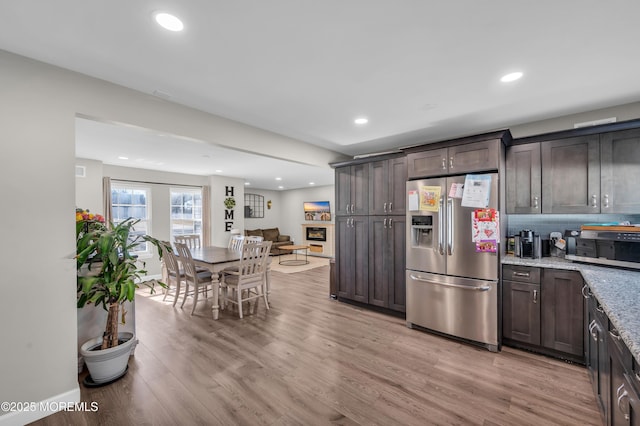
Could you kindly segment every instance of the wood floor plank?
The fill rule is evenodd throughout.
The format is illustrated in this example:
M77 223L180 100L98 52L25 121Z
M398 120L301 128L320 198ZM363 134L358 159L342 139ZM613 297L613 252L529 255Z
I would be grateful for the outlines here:
M329 266L306 271L287 274L273 271L270 311L260 302L253 313L240 320L236 309L223 310L218 321L211 320L211 301L200 303L192 317L190 301L182 308L161 301L162 297L141 293L136 302L136 332L140 341L126 376L118 382L102 388L81 387L82 401L99 403L99 413L61 412L38 421L37 425L120 425L135 424L164 425L187 424L236 425L484 425L600 425L600 418L585 367L509 348L497 353L406 327L404 319L332 300L328 296Z

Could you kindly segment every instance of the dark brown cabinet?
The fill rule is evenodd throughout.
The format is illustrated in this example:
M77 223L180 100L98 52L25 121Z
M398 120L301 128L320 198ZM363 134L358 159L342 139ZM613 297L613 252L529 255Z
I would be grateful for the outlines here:
M608 411L609 363L606 340L606 329L608 320L604 312L595 298L589 293L587 288L584 288L583 293L586 298L585 304L586 310L585 359L590 376L594 394L600 410L606 420Z
M408 165L408 174L410 179L468 173L481 171L498 170L500 164L502 139L491 139L482 141L411 153L407 155Z
M406 156L395 158L375 161L370 163L369 178L369 215L404 215L406 210L406 197L407 163Z
M542 213L571 213L575 214L600 212L600 162L599 135L590 135L545 142L541 144L542 164Z
M530 144L516 145L507 148L506 155L506 183L507 199L506 206L508 214L534 214L541 213L542 199L541 160L540 143L532 143Z
M600 135L601 167L601 187L600 212L605 213L640 213L640 199L637 195L637 186L640 179L640 129L607 133Z
M368 266L368 216L338 216L336 220L336 274L339 297L366 303L369 301Z
M335 199L336 206L335 210L336 216L357 215L368 215L369 203L368 199L369 195L369 163L346 166L335 168L336 201Z
M404 216L369 216L369 304L392 309L401 312L405 312L405 258L406 220Z
M581 291L583 283L581 275L574 271L566 271L514 265L504 265L502 281L503 285L503 332L504 344L525 348L565 359L584 362L584 304Z
M503 270L503 336L506 344L510 340L538 346L541 342L540 328L541 324L540 309L540 269L536 268L511 265L504 265Z
M583 279L579 272L548 269L544 269L542 279L542 346L551 349L580 357L584 357L584 335L583 331L584 323L584 305L582 293Z

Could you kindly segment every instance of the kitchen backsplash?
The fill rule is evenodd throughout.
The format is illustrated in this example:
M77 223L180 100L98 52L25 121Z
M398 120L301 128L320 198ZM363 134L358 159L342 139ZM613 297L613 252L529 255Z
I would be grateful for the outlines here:
M580 226L586 223L600 223L621 222L628 221L632 224L640 224L640 215L600 214L585 214L581 215L559 214L542 214L538 215L507 215L508 225L507 224L508 236L514 235L525 229L532 230L540 235L542 239L548 239L550 233L556 231L564 233L565 230L580 230Z

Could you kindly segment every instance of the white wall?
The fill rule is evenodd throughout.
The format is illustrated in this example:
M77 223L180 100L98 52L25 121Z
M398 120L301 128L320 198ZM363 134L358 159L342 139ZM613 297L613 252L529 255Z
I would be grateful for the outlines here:
M129 124L288 159L322 166L345 157L327 150L153 97L149 95L2 51L0 51L0 80L3 86L0 101L0 123L4 151L0 159L0 198L15 208L0 208L0 230L4 240L12 242L11 250L4 252L0 259L3 276L1 283L0 320L5 325L2 332L0 401L79 401L76 350L77 341L74 245L75 211L75 117L80 116L111 122ZM26 423L47 414L36 412L27 414L0 414L0 423ZM88 207L96 202L83 197Z
M245 187L245 193L257 194L264 196L264 218L245 218L244 222L245 226L245 229L263 229L276 227L280 228L282 224L281 216L283 211L283 204L281 200L282 191L277 191L258 189L247 187ZM267 209L267 202L271 199L271 209Z
M510 130L514 138L524 137L534 135L572 129L574 128L574 124L615 117L618 122L636 119L640 117L640 102L633 103L574 114L538 121L510 126Z
M289 234L296 243L302 242L302 224L306 223L310 224L335 223L335 190L333 185L328 186L322 186L304 189L283 191L281 198L282 208L280 233ZM304 201L330 201L331 213L331 222L310 222L305 220L303 206Z

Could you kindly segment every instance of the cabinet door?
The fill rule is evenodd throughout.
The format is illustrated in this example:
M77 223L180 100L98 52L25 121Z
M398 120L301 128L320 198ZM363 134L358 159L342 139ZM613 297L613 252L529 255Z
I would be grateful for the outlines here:
M408 178L420 178L446 175L448 170L447 163L448 152L446 147L439 149L431 150L408 154L407 158L408 168Z
M369 303L377 306L388 307L389 267L387 261L389 254L388 218L385 216L369 216Z
M462 145L452 146L448 148L448 159L447 161L449 174L457 174L495 170L499 169L501 151L500 148L502 143L499 138L494 140L490 140Z
M401 158L389 159L389 196L388 198L390 203L387 208L387 214L396 215L405 215L406 211L406 192L407 170L407 157L399 157Z
M335 169L335 215L339 216L350 215L351 195L351 169L350 165L345 167L339 167Z
M406 312L406 264L405 260L406 256L406 218L403 216L390 216L388 224L388 233L390 237L389 248L389 256L386 263L389 265L389 287L388 291L389 301L389 308L401 312Z
M357 215L367 215L369 210L369 181L368 177L369 173L369 163L351 166L351 213Z
M369 214L374 215L386 215L390 200L389 181L390 177L388 160L381 160L370 163L369 176Z
M540 285L536 284L522 283L504 280L503 283L503 337L509 339L534 345L540 345Z
M542 163L542 213L600 213L600 163L599 140L598 134L589 136L577 137L541 143Z
M338 216L336 219L336 280L338 297L352 299L354 292L353 288L354 278L354 273L352 253L353 239L353 233L351 229L351 217L347 216Z
M628 408L629 424L632 426L640 426L640 396L636 390L631 383L634 379L625 374L625 389L627 389Z
M601 195L600 204L602 213L624 213L629 214L640 213L640 199L637 195L637 187L640 177L640 129L607 133L600 135L601 163Z
M624 366L619 354L613 345L608 345L609 353L609 358L610 378L608 390L610 403L609 418L611 426L624 426L629 425L629 411L628 398L630 389L625 388Z
M573 271L567 271L548 269L544 269L542 283L542 323L541 330L543 346L552 349L581 357L584 357L584 335L583 331L584 317L584 306L582 292L583 281L580 273Z
M608 383L607 364L608 364L605 338L603 326L599 320L595 317L595 311L590 310L588 315L592 318L589 324L588 329L589 336L585 344L587 348L587 365L592 385L593 391L601 413L607 419Z
M336 262L338 297L368 303L368 264L367 260L368 252L368 217L358 216L342 217L336 217L336 245L337 253Z
M541 212L541 195L542 191L541 182L541 164L540 143L531 143L533 144L516 145L507 148L506 155L506 180L507 214L533 214Z

